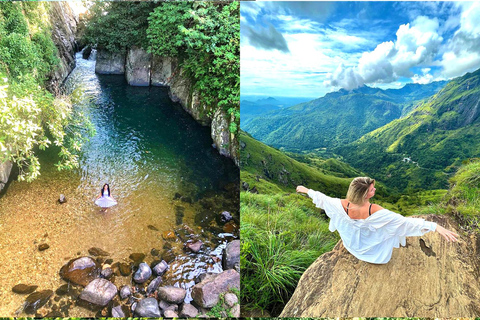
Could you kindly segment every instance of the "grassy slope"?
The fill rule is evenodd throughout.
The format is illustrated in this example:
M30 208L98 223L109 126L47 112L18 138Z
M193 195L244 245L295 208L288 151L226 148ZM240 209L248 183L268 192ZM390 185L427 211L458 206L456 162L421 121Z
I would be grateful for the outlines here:
M431 98L422 102L419 106L406 117L396 120L374 131L369 133L350 145L337 149L347 162L385 181L388 185L399 189L412 188L435 189L448 187L448 180L462 162L469 158L480 156L480 105L480 70L453 80L437 94ZM418 164L402 163L402 159L408 156Z

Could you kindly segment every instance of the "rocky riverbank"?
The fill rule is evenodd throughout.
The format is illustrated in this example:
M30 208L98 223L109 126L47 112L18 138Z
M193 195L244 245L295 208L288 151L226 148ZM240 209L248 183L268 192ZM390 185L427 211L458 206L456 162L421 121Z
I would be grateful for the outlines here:
M80 307L96 313L96 317L181 317L185 318L202 317L240 317L240 309L238 297L240 286L239 264L240 240L234 240L208 253L211 265L218 263L222 266L213 272L204 272L195 277L190 285L172 285L170 279L174 273L181 271L175 263L175 254L171 244L187 237L194 238L194 234L188 231L188 226L182 226L171 233L167 233L163 236L169 240L164 247L168 248L161 254L155 249L148 255L141 253L134 253L129 256L129 262L115 261L109 257L109 253L99 248L93 247L88 250L88 255L82 255L67 262L58 273L66 283L55 289L38 290L38 285L18 284L11 289L14 293L27 296L24 303L17 311L16 315L34 315L38 317L68 317L71 308ZM204 255L209 250L203 250L201 240L196 240L197 245L193 245L189 238L183 245L183 251L191 255Z

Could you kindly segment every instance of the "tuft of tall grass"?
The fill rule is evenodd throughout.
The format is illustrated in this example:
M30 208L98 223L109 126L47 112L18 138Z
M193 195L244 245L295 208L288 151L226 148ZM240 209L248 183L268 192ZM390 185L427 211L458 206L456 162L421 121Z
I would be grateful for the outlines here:
M283 306L290 298L303 272L323 253L331 250L338 240L338 235L330 232L328 228L328 222L319 213L309 199L295 194L280 194L268 195L245 193L241 192L241 199L241 265L242 275L241 282L242 288L241 293L242 305L246 307L265 309L270 311L275 310L277 306Z

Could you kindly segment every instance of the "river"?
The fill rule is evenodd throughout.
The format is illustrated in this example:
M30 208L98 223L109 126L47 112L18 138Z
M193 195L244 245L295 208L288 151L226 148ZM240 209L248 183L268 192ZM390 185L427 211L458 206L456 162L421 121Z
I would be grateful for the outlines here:
M219 155L212 145L209 128L200 125L176 103L172 103L168 96L168 89L159 87L132 87L127 84L123 75L98 75L94 73L95 61L83 59L78 52L76 65L66 82L66 91L71 92L80 86L89 102L81 107L89 114L96 133L84 146L79 160L80 168L68 171L58 171L54 165L59 160L54 147L40 154L41 176L31 183L12 181L0 199L0 305L0 316L14 316L25 300L25 295L13 294L12 287L20 283L39 286L37 290L55 290L66 282L58 276L60 268L72 258L89 255L88 249L98 247L108 252L113 262L130 263L132 253L146 254L145 262L150 263L164 256L170 257L170 269L164 277L164 283L189 288L193 286L195 277L206 271L221 272L221 264L218 258L226 242L238 237L239 203L238 194L239 170L231 160ZM119 203L104 213L93 203L104 183L109 183L112 195ZM198 255L184 251L185 230L189 230L205 244ZM95 312L78 306L71 298L63 316L77 317L94 316ZM218 217L222 211L230 211L236 223L223 224ZM116 276L116 287L131 283L131 277ZM62 205L58 202L59 195L63 193L68 201ZM38 247L43 242L50 246L46 251L39 251ZM172 240L166 241L169 231L177 235ZM53 298L47 305L51 306L56 303Z

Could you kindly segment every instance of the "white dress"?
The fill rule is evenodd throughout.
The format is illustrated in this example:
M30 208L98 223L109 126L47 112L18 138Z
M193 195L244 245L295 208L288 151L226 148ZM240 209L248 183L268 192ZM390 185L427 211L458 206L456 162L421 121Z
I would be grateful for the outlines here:
M400 245L406 246L406 236L420 236L430 231L435 231L437 224L420 218L408 218L387 209L381 209L365 219L352 219L348 216L343 207L340 199L328 197L323 193L309 189L308 196L313 199L315 206L324 210L330 219L329 228L330 232L338 231L345 247L352 255L359 259L370 263L381 264L387 263L391 258L393 248L399 248Z
M117 201L112 198L113 197L108 196L108 191L103 190L103 196L95 201L95 204L103 208L108 208L113 206L117 204Z

